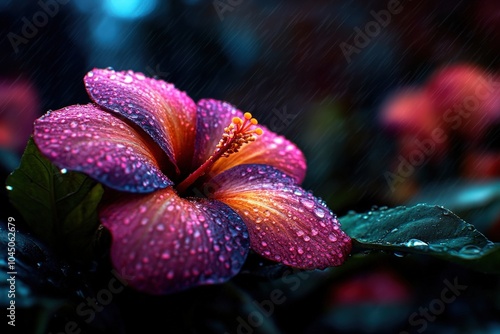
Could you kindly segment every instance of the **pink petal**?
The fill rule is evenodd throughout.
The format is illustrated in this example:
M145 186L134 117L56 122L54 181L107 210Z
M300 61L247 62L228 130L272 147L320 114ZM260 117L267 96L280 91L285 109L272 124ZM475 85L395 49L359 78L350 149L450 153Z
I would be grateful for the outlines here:
M217 161L208 173L213 176L238 165L247 164L264 164L272 166L286 173L290 176L294 178L297 183L301 183L305 177L306 167L305 159L301 151L291 142L285 138L271 131L264 126L258 125L264 131L263 135L259 136L256 141L243 146L238 153L232 155L227 158L222 158ZM198 121L196 139L196 146L194 158L195 167L199 166L212 155L218 142L221 138L225 127L229 125L234 116L243 117L243 113L231 105L225 102L213 100L202 100L198 102Z
M135 192L148 192L172 185L171 181L161 172L158 161L153 153L153 147L138 134L136 130L121 120L91 104L71 106L49 113L35 121L34 128L34 140L41 152L59 168L81 172L114 189Z
M227 102L219 101L209 99L199 100L197 107L197 120L195 148L193 158L193 167L194 169L203 164L214 152L218 143L222 137L224 130L231 122L233 117L243 117L243 113Z
M196 105L185 93L178 90L173 85L160 80L145 77L142 73L135 73L131 71L123 72L117 72L113 70L101 69L94 69L87 74L84 79L87 90L91 98L104 109L115 112L128 119L148 133L153 139L165 152L176 166L181 170L188 168L191 162L194 146L196 118Z
M323 202L295 184L293 179L282 172L270 166L260 165L246 165L235 167L217 176L209 182L215 191L209 196L228 205L240 215L247 226L250 234L251 248L265 257L294 267L306 269L321 269L331 266L337 266L343 263L351 250L351 240L340 228L340 224L335 216Z
M102 210L100 214L102 223L110 230L113 237L111 256L113 264L124 277L130 277L129 281L130 285L141 291L153 294L164 294L182 290L199 285L225 282L238 273L246 258L249 248L248 232L240 217L226 205L216 201L204 199L181 199L171 187L146 195L127 195Z

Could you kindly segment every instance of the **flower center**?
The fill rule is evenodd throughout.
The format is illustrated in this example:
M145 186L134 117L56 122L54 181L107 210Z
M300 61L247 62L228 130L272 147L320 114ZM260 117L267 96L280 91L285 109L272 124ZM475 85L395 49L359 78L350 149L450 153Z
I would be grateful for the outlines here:
M244 119L237 117L233 117L231 124L225 128L222 137L216 147L216 149L212 155L197 169L179 184L177 185L176 189L179 193L183 193L200 177L204 175L219 158L227 158L232 154L237 153L242 146L255 140L257 136L262 135L263 132L261 128L255 127L258 123L256 119L252 117L251 113L248 112L244 114Z

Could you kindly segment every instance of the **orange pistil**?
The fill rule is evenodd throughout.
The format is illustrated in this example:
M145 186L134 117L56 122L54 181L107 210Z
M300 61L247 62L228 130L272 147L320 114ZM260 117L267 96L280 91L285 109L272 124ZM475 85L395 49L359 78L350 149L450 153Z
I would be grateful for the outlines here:
M247 112L244 115L244 120L238 117L234 117L231 123L225 128L221 139L217 145L215 151L202 165L179 184L176 188L179 193L185 192L199 177L203 176L214 163L221 157L227 158L232 154L237 153L243 145L256 140L257 136L262 135L263 132L261 128L255 127L258 123L256 119L252 117L251 113Z

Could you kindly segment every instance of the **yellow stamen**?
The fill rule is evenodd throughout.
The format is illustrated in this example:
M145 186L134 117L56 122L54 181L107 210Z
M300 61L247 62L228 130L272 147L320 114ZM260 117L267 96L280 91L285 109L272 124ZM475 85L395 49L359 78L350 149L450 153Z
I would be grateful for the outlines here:
M244 121L239 117L232 118L232 123L225 128L222 137L217 145L214 153L197 169L176 187L177 191L181 193L185 192L198 178L205 174L218 159L222 157L228 157L232 154L236 153L240 150L242 146L256 140L258 136L262 135L264 131L260 128L254 126L258 124L258 121L248 112L244 114Z

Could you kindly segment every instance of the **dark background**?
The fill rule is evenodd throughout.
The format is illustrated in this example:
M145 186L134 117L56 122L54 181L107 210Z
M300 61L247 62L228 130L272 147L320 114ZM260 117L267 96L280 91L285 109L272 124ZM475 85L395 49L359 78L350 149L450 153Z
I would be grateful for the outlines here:
M308 174L303 186L324 199L339 216L350 210L366 211L374 205L400 205L419 200L449 206L453 210L461 211L452 198L459 186L472 199L470 184L479 180L494 188L498 204L498 168L486 178L480 173L464 175L460 167L465 157L456 151L440 164L425 163L399 191L392 191L383 174L393 168L398 152L393 134L380 123L380 115L385 101L402 87L423 85L436 70L447 65L460 63L478 66L492 73L498 73L500 64L500 4L496 1L401 1L402 12L390 16L390 22L371 37L366 46L346 57L341 48L342 43L353 45L357 27L362 30L374 19L372 13L387 9L389 1L288 1L116 0L23 1L1 0L0 5L0 80L6 93L1 97L12 96L8 88L26 82L30 89L16 106L3 103L0 119L6 137L22 136L19 140L25 143L33 120L46 111L89 101L82 82L84 74L95 67L112 67L117 70L133 70L171 82L196 100L209 97L227 101L246 111L251 111L263 124L295 141L305 154L308 162ZM405 330L414 332L421 327L408 324L409 315L439 296L446 278L451 281L457 276L469 289L429 325L428 332L453 333L500 333L500 289L498 278L473 272L434 260L416 257L400 259L391 254L353 261L343 269L316 273L296 290L288 293L289 297L263 325L252 329L255 333L306 332L387 333ZM181 332L237 332L237 316L251 313L252 300L264 300L275 283L242 275L230 285L203 288L170 297L152 298L126 290L95 321L85 327L90 332L123 332L152 331L157 325L166 333ZM25 327L56 332L72 317L71 309L80 301L72 293L54 292L42 284L30 287L46 298L71 302L59 304L34 303L24 316L33 319ZM111 279L98 268L75 269L74 282L80 282L94 294ZM498 226L498 211L491 212L472 206L475 210L465 212L494 242L499 240L492 226ZM23 145L2 146L2 177L6 176L17 164ZM16 213L2 191L2 220ZM336 289L346 283L345 291L355 291L346 300ZM498 132L495 127L486 141L498 142ZM39 19L35 33L24 26ZM499 146L488 145L488 152L500 152ZM71 283L66 289L84 289L77 283ZM50 4L49 15L38 14Z

